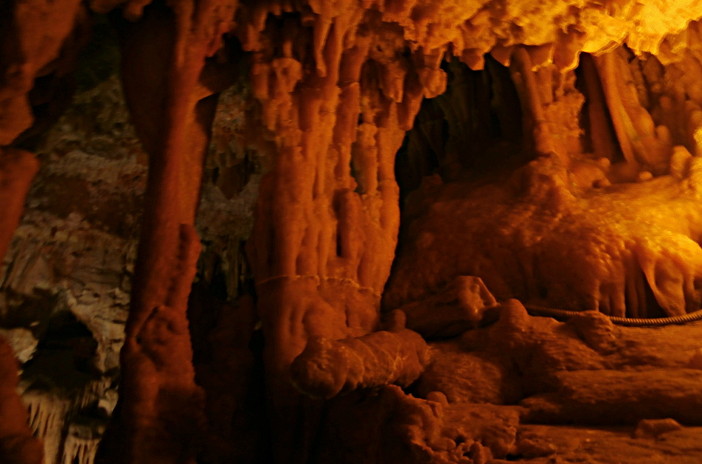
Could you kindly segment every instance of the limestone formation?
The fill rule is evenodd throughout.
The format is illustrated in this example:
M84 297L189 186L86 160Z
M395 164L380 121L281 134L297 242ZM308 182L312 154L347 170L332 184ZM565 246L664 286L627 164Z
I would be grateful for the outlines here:
M426 212L410 225L408 233L418 238L399 254L395 274L385 296L389 307L416 300L440 288L457 275L480 275L499 299L515 297L534 303L581 310L593 309L617 316L641 317L660 314L677 315L698 309L701 301L695 282L702 276L702 252L696 242L702 222L697 204L696 158L688 158L689 169L682 179L669 175L637 183L622 183L581 193L570 188L571 181L558 160L552 157L535 161L495 184L452 183L427 191ZM412 265L421 258L426 264L422 269ZM449 227L444 226L447 217L453 218Z
M517 297L529 302L579 310L594 309L616 316L639 317L682 314L699 309L700 248L696 241L700 224L697 194L696 143L675 133L679 127L653 106L653 94L667 102L677 99L680 106L695 107L693 91L683 91L689 85L668 80L664 75L677 72L679 64L660 65L650 59L636 59L624 48L583 60L582 84L578 85L574 74L556 72L550 64L535 66L527 50L518 48L512 55L511 71L522 106L527 150L540 156L532 161L514 156L511 162L489 164L494 181L486 182L466 166L460 182L444 176L447 182L426 184L407 199L413 205L405 220L407 246L398 253L395 272L384 297L388 308L422 299L459 275L480 275L499 299ZM573 124L586 101L584 130ZM456 117L449 101L443 111L449 121ZM412 265L420 258L427 263L428 269ZM494 143L508 142L499 133ZM449 139L459 137L449 131Z
M38 168L37 163L31 154L20 150L7 149L2 152L0 171L0 201L4 208L2 228L0 232L0 256L4 257L10 242L14 230L18 224L22 213L23 201L32 180Z
M3 419L0 426L0 458L9 464L41 464L43 460L43 451L40 443L32 437L28 428L27 413L16 391L18 381L17 372L17 364L12 349L3 339L0 345L1 366L0 375L0 393L2 397L0 404L0 412Z
M696 430L670 428L658 419L701 424L699 324L655 329L615 327L606 315L632 318L686 315L702 305L702 211L700 207L702 123L702 4L697 0L534 1L530 0L268 0L9 0L0 5L0 259L0 325L19 349L24 410L16 393L16 362L6 344L0 341L0 462L38 464L42 453L29 428L44 442L45 462L156 463L232 462L321 463L476 463L575 459L580 442L525 422L639 427L633 435L590 429L603 448L641 451L641 440L663 436L677 441L655 453L699 456L689 442ZM565 323L531 316L517 298L527 303L585 312ZM119 59L121 94L111 74ZM114 54L104 76L98 65Z
M469 276L461 276L425 300L408 304L399 309L406 314L408 328L415 330L425 337L443 337L448 338L458 335L469 329L478 327L481 323L489 321L489 310L497 306L497 302L480 278Z
M423 339L416 333L404 327L404 314L399 312L399 320L387 331L379 331L360 337L331 341L321 337L311 339L304 350L295 360L291 366L292 379L298 389L309 396L328 399L342 392L365 388L371 388L391 384L407 387L417 380L429 360L429 350Z

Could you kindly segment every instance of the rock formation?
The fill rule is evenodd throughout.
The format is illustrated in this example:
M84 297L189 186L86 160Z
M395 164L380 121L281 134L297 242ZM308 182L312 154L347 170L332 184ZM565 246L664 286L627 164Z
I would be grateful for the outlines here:
M559 453L570 460L573 443L556 440L557 430L528 425L637 426L636 440L679 436L673 450L656 447L656 453L701 454L688 444L695 432L668 424L700 425L698 325L660 329L616 328L606 315L637 318L694 313L702 302L702 210L699 206L702 109L699 4L697 0L576 2L408 0L310 1L272 0L63 0L52 2L11 0L0 7L0 257L9 249L1 280L0 322L12 331L13 345L34 347L23 361L22 388L31 417L20 407L9 346L2 345L0 451L0 460L25 464L42 460L29 426L43 439L47 462L94 462L108 463L307 462L497 463L504 459L544 462ZM114 76L99 76L98 60L115 53L130 123L118 105L101 103L115 86ZM531 315L515 297L526 303L585 312L564 323ZM602 446L631 451L639 446L599 430ZM45 372L71 370L59 383ZM116 44L90 41L91 28L95 38L114 36ZM75 76L98 81L81 87ZM95 111L97 122L80 113Z

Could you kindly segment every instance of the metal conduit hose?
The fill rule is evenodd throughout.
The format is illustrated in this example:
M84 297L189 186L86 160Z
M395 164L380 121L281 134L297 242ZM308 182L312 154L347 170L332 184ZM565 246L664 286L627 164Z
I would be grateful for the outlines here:
M682 315L659 318L630 318L606 315L614 324L632 327L659 327L677 324L684 324L696 321L702 320L702 309ZM558 319L568 319L583 314L579 311L565 310L530 304L525 304L525 307L531 315L551 317Z

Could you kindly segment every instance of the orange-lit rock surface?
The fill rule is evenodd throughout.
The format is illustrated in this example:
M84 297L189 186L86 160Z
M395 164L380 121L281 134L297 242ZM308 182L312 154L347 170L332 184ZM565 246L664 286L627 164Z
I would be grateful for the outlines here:
M533 56L519 49L512 54L511 70L516 92L519 95L525 129L522 147L507 144L506 133L494 143L504 143L501 148L515 155L500 153L502 160L490 162L493 149L475 148L449 154L463 160L443 180L426 180L421 188L407 198L405 244L399 251L395 271L384 297L389 308L427 297L458 275L479 275L499 298L518 297L528 302L575 309L596 309L615 316L680 315L700 308L699 279L701 270L699 235L701 209L698 206L696 122L686 121L687 131L671 119L672 104L690 115L698 105L691 83L672 80L680 71L680 63L664 65L654 58L638 60L621 48L593 59L584 55L579 73L557 71L549 64L534 67ZM460 137L449 130L448 141L438 169L447 169L455 161L449 158L448 149L457 150L448 143ZM461 102L444 102L441 110L452 125ZM464 161L473 160L483 150L482 171ZM499 92L501 83L493 76L492 91ZM687 60L697 60L694 49L687 52ZM498 109L495 112L502 126L507 122ZM533 161L523 151L539 154ZM418 268L415 263L422 259L426 267Z
M574 423L603 425L636 424L639 420L672 418L689 425L699 424L702 418L699 414L699 374L696 362L698 347L696 340L699 324L682 327L673 326L653 330L649 329L616 327L604 315L588 311L564 324L548 318L530 317L520 303L511 299L501 307L498 321L488 327L466 332L459 341L435 343L434 362L420 380L417 393L428 397L432 391L444 392L451 403L467 403L519 404L523 407L522 418L525 422L548 423ZM450 354L447 358L440 356L441 351Z
M398 311L402 311L407 319L408 328L415 330L427 338L435 338L439 337L448 338L458 335L469 329L476 328L485 320L490 317L488 313L497 305L497 301L479 277L459 276L432 296L425 299L402 306Z
M149 171L121 363L120 399L98 454L98 462L160 463L225 462L234 458L285 463L326 462L481 462L548 455L550 447L519 438L519 420L621 425L644 419L677 419L697 424L699 354L687 335L665 345L674 329L662 331L657 343L639 343L652 332L615 329L603 315L588 314L565 324L529 316L516 300L499 306L493 295L626 316L676 315L698 308L702 258L699 247L698 167L702 97L699 87L699 25L688 22L702 15L698 1L400 1L99 0L62 2L10 1L0 6L0 200L0 252L15 228L34 162L13 162L19 147L31 147L41 132L42 113L68 93L60 84L71 74L89 16L107 13L119 37L124 94L134 128L148 156ZM206 198L236 195L241 180L229 159L207 164L206 157L219 94L236 81L243 100L237 145L264 164L251 236L247 243L249 271L238 281L229 261L210 249L197 269L202 243L195 228L205 166L212 167ZM381 299L385 310L405 308L409 325L381 331ZM429 365L425 340L411 328L428 337L462 337L436 345ZM73 434L64 447L94 450L96 440L75 441ZM254 427L251 449L235 449L248 426ZM243 402L254 397L263 418L253 418ZM404 148L410 159L396 170L396 154ZM202 215L211 227L224 227L216 214ZM418 114L419 130L402 145ZM14 401L15 425L26 422ZM189 296L196 275L202 295ZM575 443L559 443L567 457ZM603 444L622 438L602 434ZM89 462L88 451L74 453Z
M38 168L37 162L31 154L22 150L10 149L4 149L1 154L0 163L0 204L3 208L2 227L0 227L0 256L4 257L15 229L18 224L22 214L24 199L34 176Z
M296 358L291 367L293 382L299 390L309 396L329 399L345 391L373 388L391 384L407 387L415 382L429 362L429 349L419 334L405 328L404 313L397 311L398 318L388 330L378 331L356 338L347 338L337 341L328 340L322 337L310 339L304 351Z
M620 183L583 192L573 188L567 171L551 158L536 161L490 184L456 182L427 188L426 210L409 226L414 240L399 256L392 282L386 295L390 305L415 300L439 288L456 275L480 275L498 298L517 297L526 301L563 308L600 310L611 315L638 317L655 314L659 306L666 314L675 315L700 309L698 282L702 274L702 251L696 241L702 229L702 210L699 206L697 159L686 154L682 176L668 175L632 183ZM425 266L415 266L421 260Z
M216 2L197 4L176 3L172 10L159 7L150 8L134 23L124 21L118 25L122 49L122 69L126 100L132 112L136 130L150 156L149 180L145 196L144 218L122 358L122 380L116 418L108 432L100 459L111 462L194 462L197 443L204 427L204 394L195 382L190 339L186 314L188 297L200 249L200 242L193 225L201 186L201 176L216 99L209 98L219 90L215 74L206 71L206 61L220 46L222 28L218 25L227 10L218 10Z

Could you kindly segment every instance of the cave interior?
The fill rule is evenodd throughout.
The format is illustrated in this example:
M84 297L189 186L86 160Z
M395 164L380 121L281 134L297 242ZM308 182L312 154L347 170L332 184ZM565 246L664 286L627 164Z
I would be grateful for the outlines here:
M5 0L0 5L0 464L488 464L653 463L700 464L702 453L702 0Z

